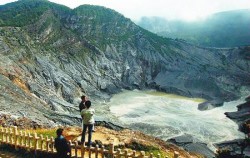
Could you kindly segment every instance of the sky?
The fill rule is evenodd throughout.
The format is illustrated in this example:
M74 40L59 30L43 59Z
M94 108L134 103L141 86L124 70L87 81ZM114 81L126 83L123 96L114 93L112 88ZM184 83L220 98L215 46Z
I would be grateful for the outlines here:
M198 20L196 19L204 18L209 15L213 13L232 10L243 9L250 9L250 0L49 0L49 1L67 6L73 9L74 8L84 4L88 4L104 6L113 9L128 18L135 21L139 20L143 16L155 16L162 17L168 19L179 19L189 21ZM15 1L17 0L0 0L0 5Z

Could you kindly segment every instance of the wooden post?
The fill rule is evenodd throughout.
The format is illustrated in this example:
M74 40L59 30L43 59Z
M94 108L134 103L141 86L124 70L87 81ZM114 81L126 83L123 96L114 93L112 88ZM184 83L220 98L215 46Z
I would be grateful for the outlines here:
M77 151L78 142L76 140L73 144L74 146L75 158L79 157L76 155L78 154ZM72 143L70 140L70 147Z
M6 127L3 132L3 142L7 142L6 129L7 131Z
M135 157L136 155L136 151L134 149L132 152L132 157Z
M0 145L1 143L2 141L3 143L3 127L0 127Z
M54 143L54 139L55 138L51 137L51 142L50 140L51 144L51 148L53 148L51 150L53 154L55 152Z
M8 140L9 144L12 144L12 130L13 129L9 128L9 142Z
M125 152L124 155L125 153L125 158L128 158L128 150L126 148L124 151Z
M7 143L11 142L9 140L9 131L7 127L6 130L6 143Z
M44 145L43 145L44 143L44 139L42 134L40 134L41 147L40 150L43 151L44 151ZM39 147L38 148L39 150Z
M34 150L35 158L37 155L38 143L38 139L39 139L36 132L35 134L34 132L34 138L33 136L34 144Z
M89 146L88 149L89 154L89 158L91 158L92 151L91 150L91 146Z
M102 144L101 151L101 157L104 158L105 154L104 156L104 146Z
M20 144L19 144L22 148L23 144L23 131L20 131Z
M28 145L28 140L29 140L26 130L24 133L24 139L25 137L24 142L26 148Z
M14 139L14 134L12 128L10 126L9 131L10 144L13 144L14 146L14 141L13 137Z
M50 138L49 140L48 136L46 136L46 151L49 152L50 151L49 148L49 144Z
M28 147L30 150L32 146L31 143L32 142L31 139L32 137L29 131L28 136Z
M99 147L96 143L95 152L95 158L98 158L98 151Z
M119 158L121 157L121 149L117 149L117 153L116 157Z
M38 142L39 136L38 138L37 133L34 133L34 150L36 151L38 148Z
M143 151L140 152L140 157L143 158L145 157L145 152Z
M17 149L18 143L18 133L17 126L14 126L14 141L15 149Z
M109 152L111 156L111 158L114 158L114 144L112 143L110 143L109 146L110 147Z
M81 145L81 158L84 158L85 152L85 145L84 141Z
M159 152L157 155L157 158L161 158L161 156Z
M176 151L174 151L174 158L178 158L179 157L179 153Z
M153 158L153 153L150 153L149 158Z

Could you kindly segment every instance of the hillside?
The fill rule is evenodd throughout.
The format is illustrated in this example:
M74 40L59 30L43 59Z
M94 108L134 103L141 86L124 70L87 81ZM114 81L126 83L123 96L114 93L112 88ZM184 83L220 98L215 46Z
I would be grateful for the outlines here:
M142 27L148 30L157 34L165 37L183 39L190 43L201 46L206 47L218 47L222 48L227 47L250 46L250 42L249 35L250 37L250 32L248 28L250 24L250 9L246 10L238 10L223 12L216 13L211 15L206 18L190 22L178 20L168 20L158 17L145 17L136 23Z
M90 97L95 108L97 121L107 121L116 124L115 116L111 115L109 107L105 104L113 94L119 93L124 89L132 90L137 89L143 90L148 89L155 89L159 91L191 97L200 97L212 102L217 102L221 103L241 98L241 93L249 90L250 58L250 47L239 47L222 49L198 47L181 40L160 37L138 26L129 19L113 10L98 6L84 5L72 10L64 6L53 3L46 0L19 0L19 1L0 6L0 51L1 55L0 62L0 115L8 114L12 118L21 118L13 124L22 124L27 118L31 127L38 128L44 128L69 125L74 126L81 126L78 108L79 97L84 94Z
M10 114L14 117L27 117L40 126L49 127L57 125L80 125L80 118L78 110L79 97L83 94L90 96L97 110L98 119L113 121L106 115L109 111L103 103L109 100L112 95L119 92L123 89L155 89L160 91L192 97L200 97L208 100L221 102L233 100L239 98L244 90L249 90L250 56L250 47L243 47L222 49L197 47L182 41L160 37L141 28L125 17L113 10L98 6L84 5L72 10L66 7L43 0L20 0L16 2L0 6L0 51L1 55L0 62L0 97L1 113Z
M1 108L3 113L9 113L19 116L26 116L42 124L53 125L56 121L65 124L78 124L79 119L77 109L79 98L83 93L89 95L96 104L103 100L108 100L112 94L118 93L122 89L155 89L166 92L192 97L200 97L210 100L218 100L227 101L237 99L240 95L242 86L249 88L249 60L250 52L248 47L225 49L217 49L197 47L180 41L160 37L145 30L136 25L128 19L113 10L97 6L84 5L72 10L66 7L43 0L23 0L0 6L0 51L2 56L0 60L1 94Z

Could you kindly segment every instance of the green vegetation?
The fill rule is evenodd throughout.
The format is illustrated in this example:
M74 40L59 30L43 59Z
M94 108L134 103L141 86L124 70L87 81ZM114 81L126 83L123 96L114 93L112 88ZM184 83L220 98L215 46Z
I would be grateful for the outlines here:
M35 134L33 133L37 133L37 136L43 135L44 137L48 136L50 139L50 137L54 137L55 139L56 135L56 129L52 128L53 129L39 129L25 130L27 133L30 132L32 136L33 135Z
M84 16L83 18L86 20L90 20L94 22L93 24L97 25L101 24L117 22L117 23L121 22L121 20L125 19L125 17L117 12L115 11L104 7L91 5L83 5L78 7L73 10L73 14L80 16Z
M64 6L53 3L46 0L19 0L19 1L0 6L0 27L5 26L22 27L32 37L35 42L39 43L45 51L62 52L75 52L73 54L91 54L106 50L107 45L122 45L120 44L129 45L143 52L146 44L152 47L152 52L173 53L175 52L168 47L172 40L159 36L139 27L119 13L115 11L101 6L85 5L80 6L72 10ZM20 45L23 41L19 41Z
M68 12L70 9L64 6L55 4L50 2L46 0L19 0L19 1L0 6L0 13L1 11L0 18L0 26L12 26L19 27L24 26L35 23L44 12L50 9L54 11L57 15L62 14Z
M133 24L130 20L126 18L122 15L115 11L104 7L88 5L83 5L77 8L76 8L72 11L72 15L77 15L75 16L81 17L78 22L80 25L80 27L73 31L78 34L79 34L84 38L90 39L91 44L97 47L102 50L106 50L106 45L108 45L112 43L114 44L123 40L126 41L130 37L133 35L134 31L130 31L130 28L127 27L128 24Z
M125 145L126 147L127 148L138 151L145 151L146 155L148 155L152 153L155 156L157 156L159 153L161 157L165 157L170 155L167 155L167 153L163 151L156 147L152 146L148 146L140 144L136 142L133 142L130 144Z

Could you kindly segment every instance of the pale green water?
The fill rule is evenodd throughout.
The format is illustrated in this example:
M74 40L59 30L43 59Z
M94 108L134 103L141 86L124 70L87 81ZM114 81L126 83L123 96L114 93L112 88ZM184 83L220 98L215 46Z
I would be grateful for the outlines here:
M165 140L185 133L190 134L209 145L212 150L213 148L213 143L244 137L242 133L238 131L238 125L224 115L225 112L237 111L236 106L243 102L242 100L226 103L221 107L206 111L199 111L197 108L199 103L203 101L202 99L192 99L184 97L151 91L136 91L125 91L112 97L110 102L108 104L110 112L117 117L118 120L125 126L142 131L146 133Z

